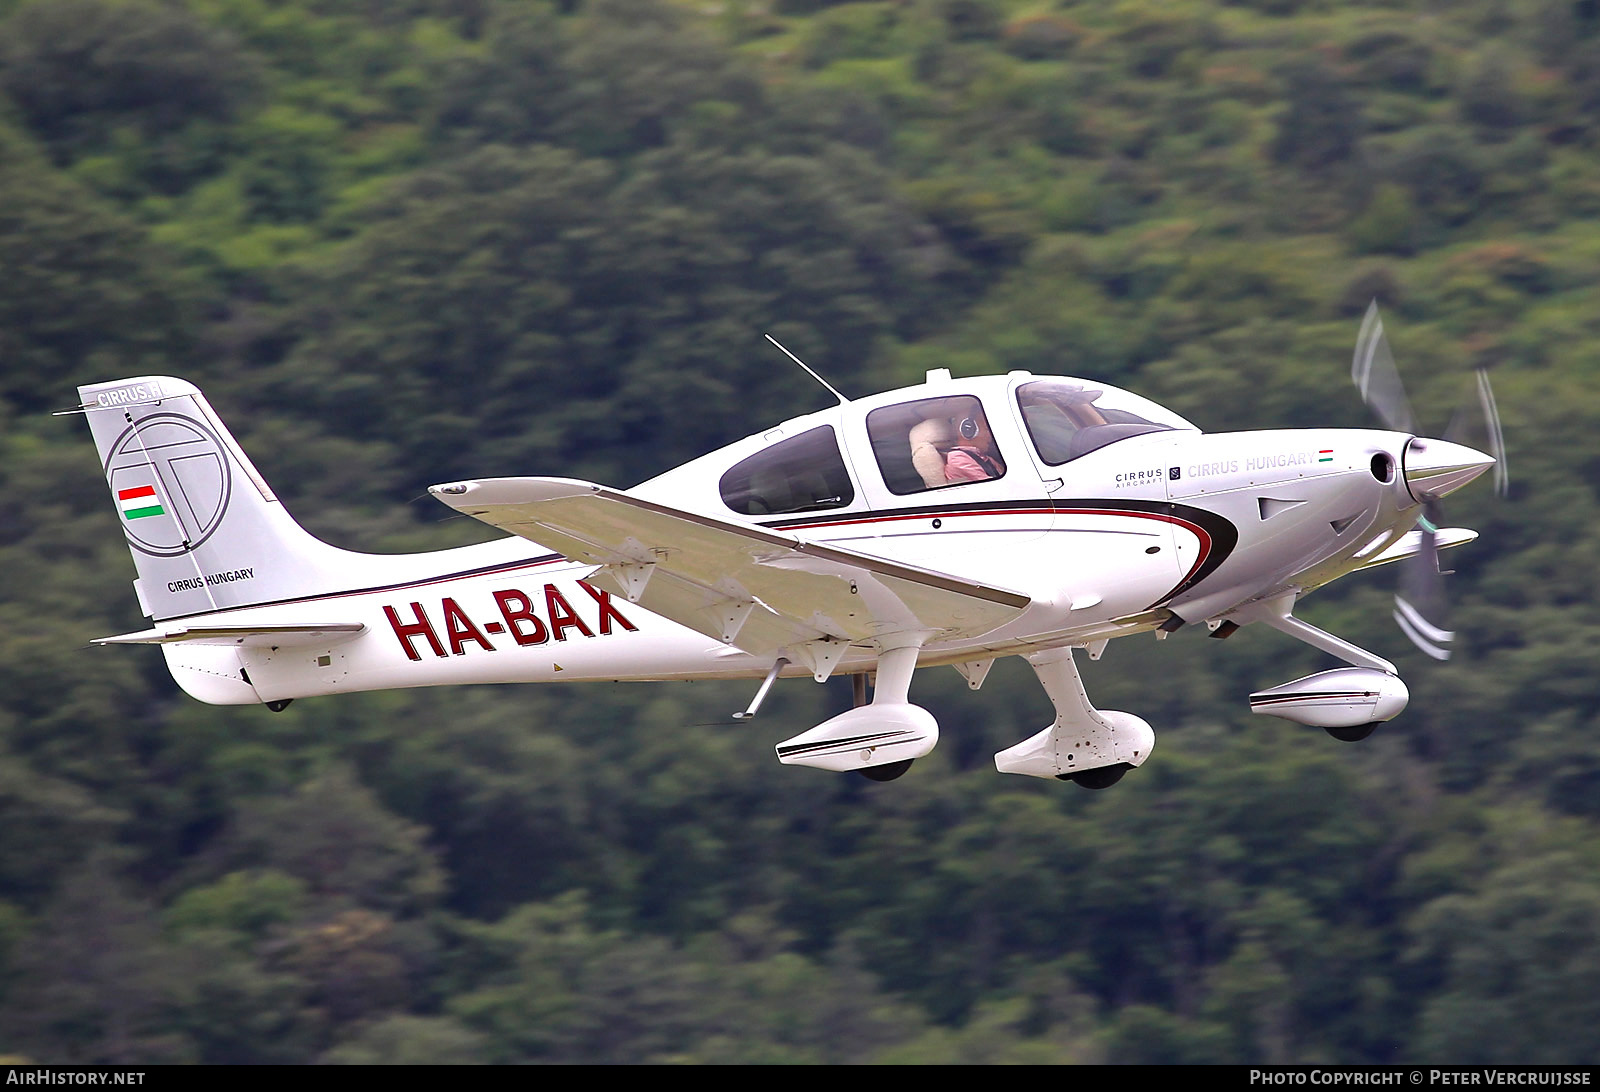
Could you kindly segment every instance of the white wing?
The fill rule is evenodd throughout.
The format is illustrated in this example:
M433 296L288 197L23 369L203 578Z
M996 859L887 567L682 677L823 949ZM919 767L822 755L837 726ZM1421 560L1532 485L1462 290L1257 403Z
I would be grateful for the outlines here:
M599 568L588 580L665 617L757 655L812 641L856 642L880 640L898 633L920 633L930 641L976 637L1016 618L1030 601L1026 595L817 543L750 524L682 510L581 481L552 478L502 478L434 486L433 494L458 511Z

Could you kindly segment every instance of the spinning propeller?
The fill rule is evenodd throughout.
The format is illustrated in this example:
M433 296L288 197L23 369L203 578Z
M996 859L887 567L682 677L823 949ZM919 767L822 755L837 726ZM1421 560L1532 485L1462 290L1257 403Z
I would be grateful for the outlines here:
M1438 532L1443 523L1440 498L1484 472L1485 455L1456 441L1472 414L1457 411L1441 440L1417 435L1416 422L1388 344L1375 299L1366 312L1355 348L1351 375L1363 399L1388 430L1414 435L1403 452L1402 469L1407 489L1424 508L1417 525L1421 540L1419 551L1404 561L1393 615L1403 632L1422 652L1438 660L1449 659L1454 632L1444 628L1446 600L1438 557ZM1477 402L1487 429L1496 496L1506 496L1509 481L1500 419L1485 365L1475 369Z

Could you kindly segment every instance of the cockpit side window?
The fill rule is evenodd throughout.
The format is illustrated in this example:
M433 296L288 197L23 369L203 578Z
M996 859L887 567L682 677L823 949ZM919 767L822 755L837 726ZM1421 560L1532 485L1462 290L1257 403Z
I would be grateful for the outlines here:
M889 491L901 495L1003 477L1006 469L979 400L972 396L951 396L880 408L867 414L867 429L875 457Z
M1129 411L1102 407L1096 404L1105 392L1062 380L1039 380L1018 386L1016 396L1026 429L1042 461L1051 466L1063 464L1119 440L1152 432L1172 430L1172 426L1151 421Z
M720 479L719 488L723 502L733 511L743 515L755 516L823 510L848 506L855 497L833 427L825 425L778 442L732 466Z

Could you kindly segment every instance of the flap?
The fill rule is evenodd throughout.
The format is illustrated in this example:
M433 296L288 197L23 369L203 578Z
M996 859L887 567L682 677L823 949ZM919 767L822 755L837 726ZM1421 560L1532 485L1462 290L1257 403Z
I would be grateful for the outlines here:
M579 561L603 567L587 579L674 621L758 655L813 640L871 641L903 633L925 633L927 640L976 637L1016 618L1031 600L1022 594L809 541L754 525L678 509L585 482L551 478L503 478L432 486L434 496L457 510Z
M363 623L325 623L313 624L193 626L171 625L139 632L95 639L93 644L151 644L188 643L207 645L262 647L330 646L354 639L367 629Z

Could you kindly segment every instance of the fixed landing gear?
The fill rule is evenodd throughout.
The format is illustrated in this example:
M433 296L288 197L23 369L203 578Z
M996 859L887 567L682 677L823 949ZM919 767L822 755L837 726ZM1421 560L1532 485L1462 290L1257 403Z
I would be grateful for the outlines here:
M1145 721L1126 712L1094 709L1087 696L1069 647L1036 653L1027 657L1056 710L1056 720L1041 732L995 755L996 768L1001 772L1072 781L1086 789L1105 789L1119 781L1127 771L1143 764L1154 744L1154 733Z
M1351 666L1319 672L1250 695L1251 711L1323 729L1334 739L1344 742L1359 742L1372 734L1378 724L1393 718L1406 708L1410 693L1392 663L1292 616L1294 596L1288 595L1235 612L1242 620L1262 622L1320 650L1345 660Z
M857 706L777 745L778 761L788 765L803 765L840 772L858 771L871 780L888 781L903 775L913 759L929 754L938 741L938 726L932 714L908 701L908 692L923 634L899 635L903 643L879 649L876 671L877 681L871 702L864 704L865 677L858 674L855 689Z

